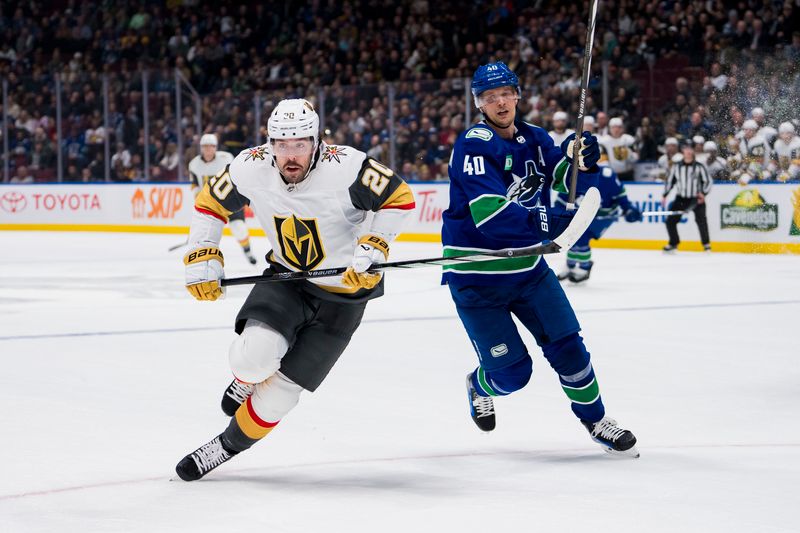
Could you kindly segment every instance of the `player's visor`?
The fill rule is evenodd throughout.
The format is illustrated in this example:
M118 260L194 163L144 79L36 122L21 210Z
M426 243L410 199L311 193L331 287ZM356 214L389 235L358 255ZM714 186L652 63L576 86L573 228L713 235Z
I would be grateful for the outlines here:
M313 141L310 139L279 139L272 142L273 151L275 155L286 156L296 156L307 155L312 152L314 145Z
M492 105L501 101L510 102L515 102L519 96L516 90L509 88L504 88L495 92L489 92L482 94L477 98L481 106L486 105Z

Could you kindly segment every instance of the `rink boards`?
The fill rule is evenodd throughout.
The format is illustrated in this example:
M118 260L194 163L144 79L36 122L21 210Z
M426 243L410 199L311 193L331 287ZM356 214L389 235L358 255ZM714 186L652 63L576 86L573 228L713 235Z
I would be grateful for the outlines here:
M191 217L193 198L188 184L8 184L0 185L0 230L91 231L186 233ZM707 200L707 214L713 249L719 251L770 253L800 253L800 184L762 183L743 187L736 184L715 184ZM417 205L400 240L438 243L443 211L447 208L449 187L447 183L412 183ZM666 241L665 216L652 216L639 223L630 224L623 221L613 225L595 247L651 249L660 248ZM643 211L659 211L663 184L633 183L627 185L628 197ZM684 216L679 227L683 248L700 250L699 235L692 216ZM248 223L254 236L263 236L263 231L249 212Z

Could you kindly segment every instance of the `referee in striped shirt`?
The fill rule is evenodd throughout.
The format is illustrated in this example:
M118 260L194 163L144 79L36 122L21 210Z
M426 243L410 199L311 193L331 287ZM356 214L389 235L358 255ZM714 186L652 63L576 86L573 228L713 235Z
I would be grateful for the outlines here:
M668 176L662 198L662 206L666 207L666 198L672 189L676 189L677 195L671 207L671 211L694 211L695 219L705 251L711 251L706 212L705 196L710 192L712 181L706 166L696 160L693 144L686 142L682 148L683 159L673 165ZM669 242L663 249L668 252L675 251L680 241L677 229L682 213L667 216L666 225L669 238Z

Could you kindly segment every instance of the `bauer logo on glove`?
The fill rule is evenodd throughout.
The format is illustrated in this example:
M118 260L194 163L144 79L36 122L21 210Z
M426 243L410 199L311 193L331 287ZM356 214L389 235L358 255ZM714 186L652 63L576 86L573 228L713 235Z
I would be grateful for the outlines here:
M205 246L191 250L184 256L185 272L185 281L186 287L190 294L198 300L213 301L224 296L224 290L219 284L224 275L224 257L217 246Z

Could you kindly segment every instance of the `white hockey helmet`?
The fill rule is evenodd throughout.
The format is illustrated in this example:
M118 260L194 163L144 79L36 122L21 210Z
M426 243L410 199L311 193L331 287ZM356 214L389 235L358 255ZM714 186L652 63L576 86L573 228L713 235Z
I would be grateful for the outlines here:
M742 129L745 130L757 130L760 128L759 127L755 120L749 119L743 123Z
M552 120L555 122L556 121L567 121L568 119L567 113L566 113L562 111L558 111L553 114ZM584 119L584 123L586 121L585 117Z
M319 135L319 117L311 103L304 99L285 99L278 103L268 120L267 129L270 140L310 137L314 139L314 146L317 146Z
M795 133L795 129L794 125L790 122L787 121L780 124L778 130L779 134L784 134L789 133L793 134Z
M209 145L217 147L218 141L216 135L209 133L202 135L200 141L200 146L204 146Z
M718 151L718 147L716 143L713 141L709 140L704 143L703 147L703 151L706 152L712 152L710 151L716 152Z

